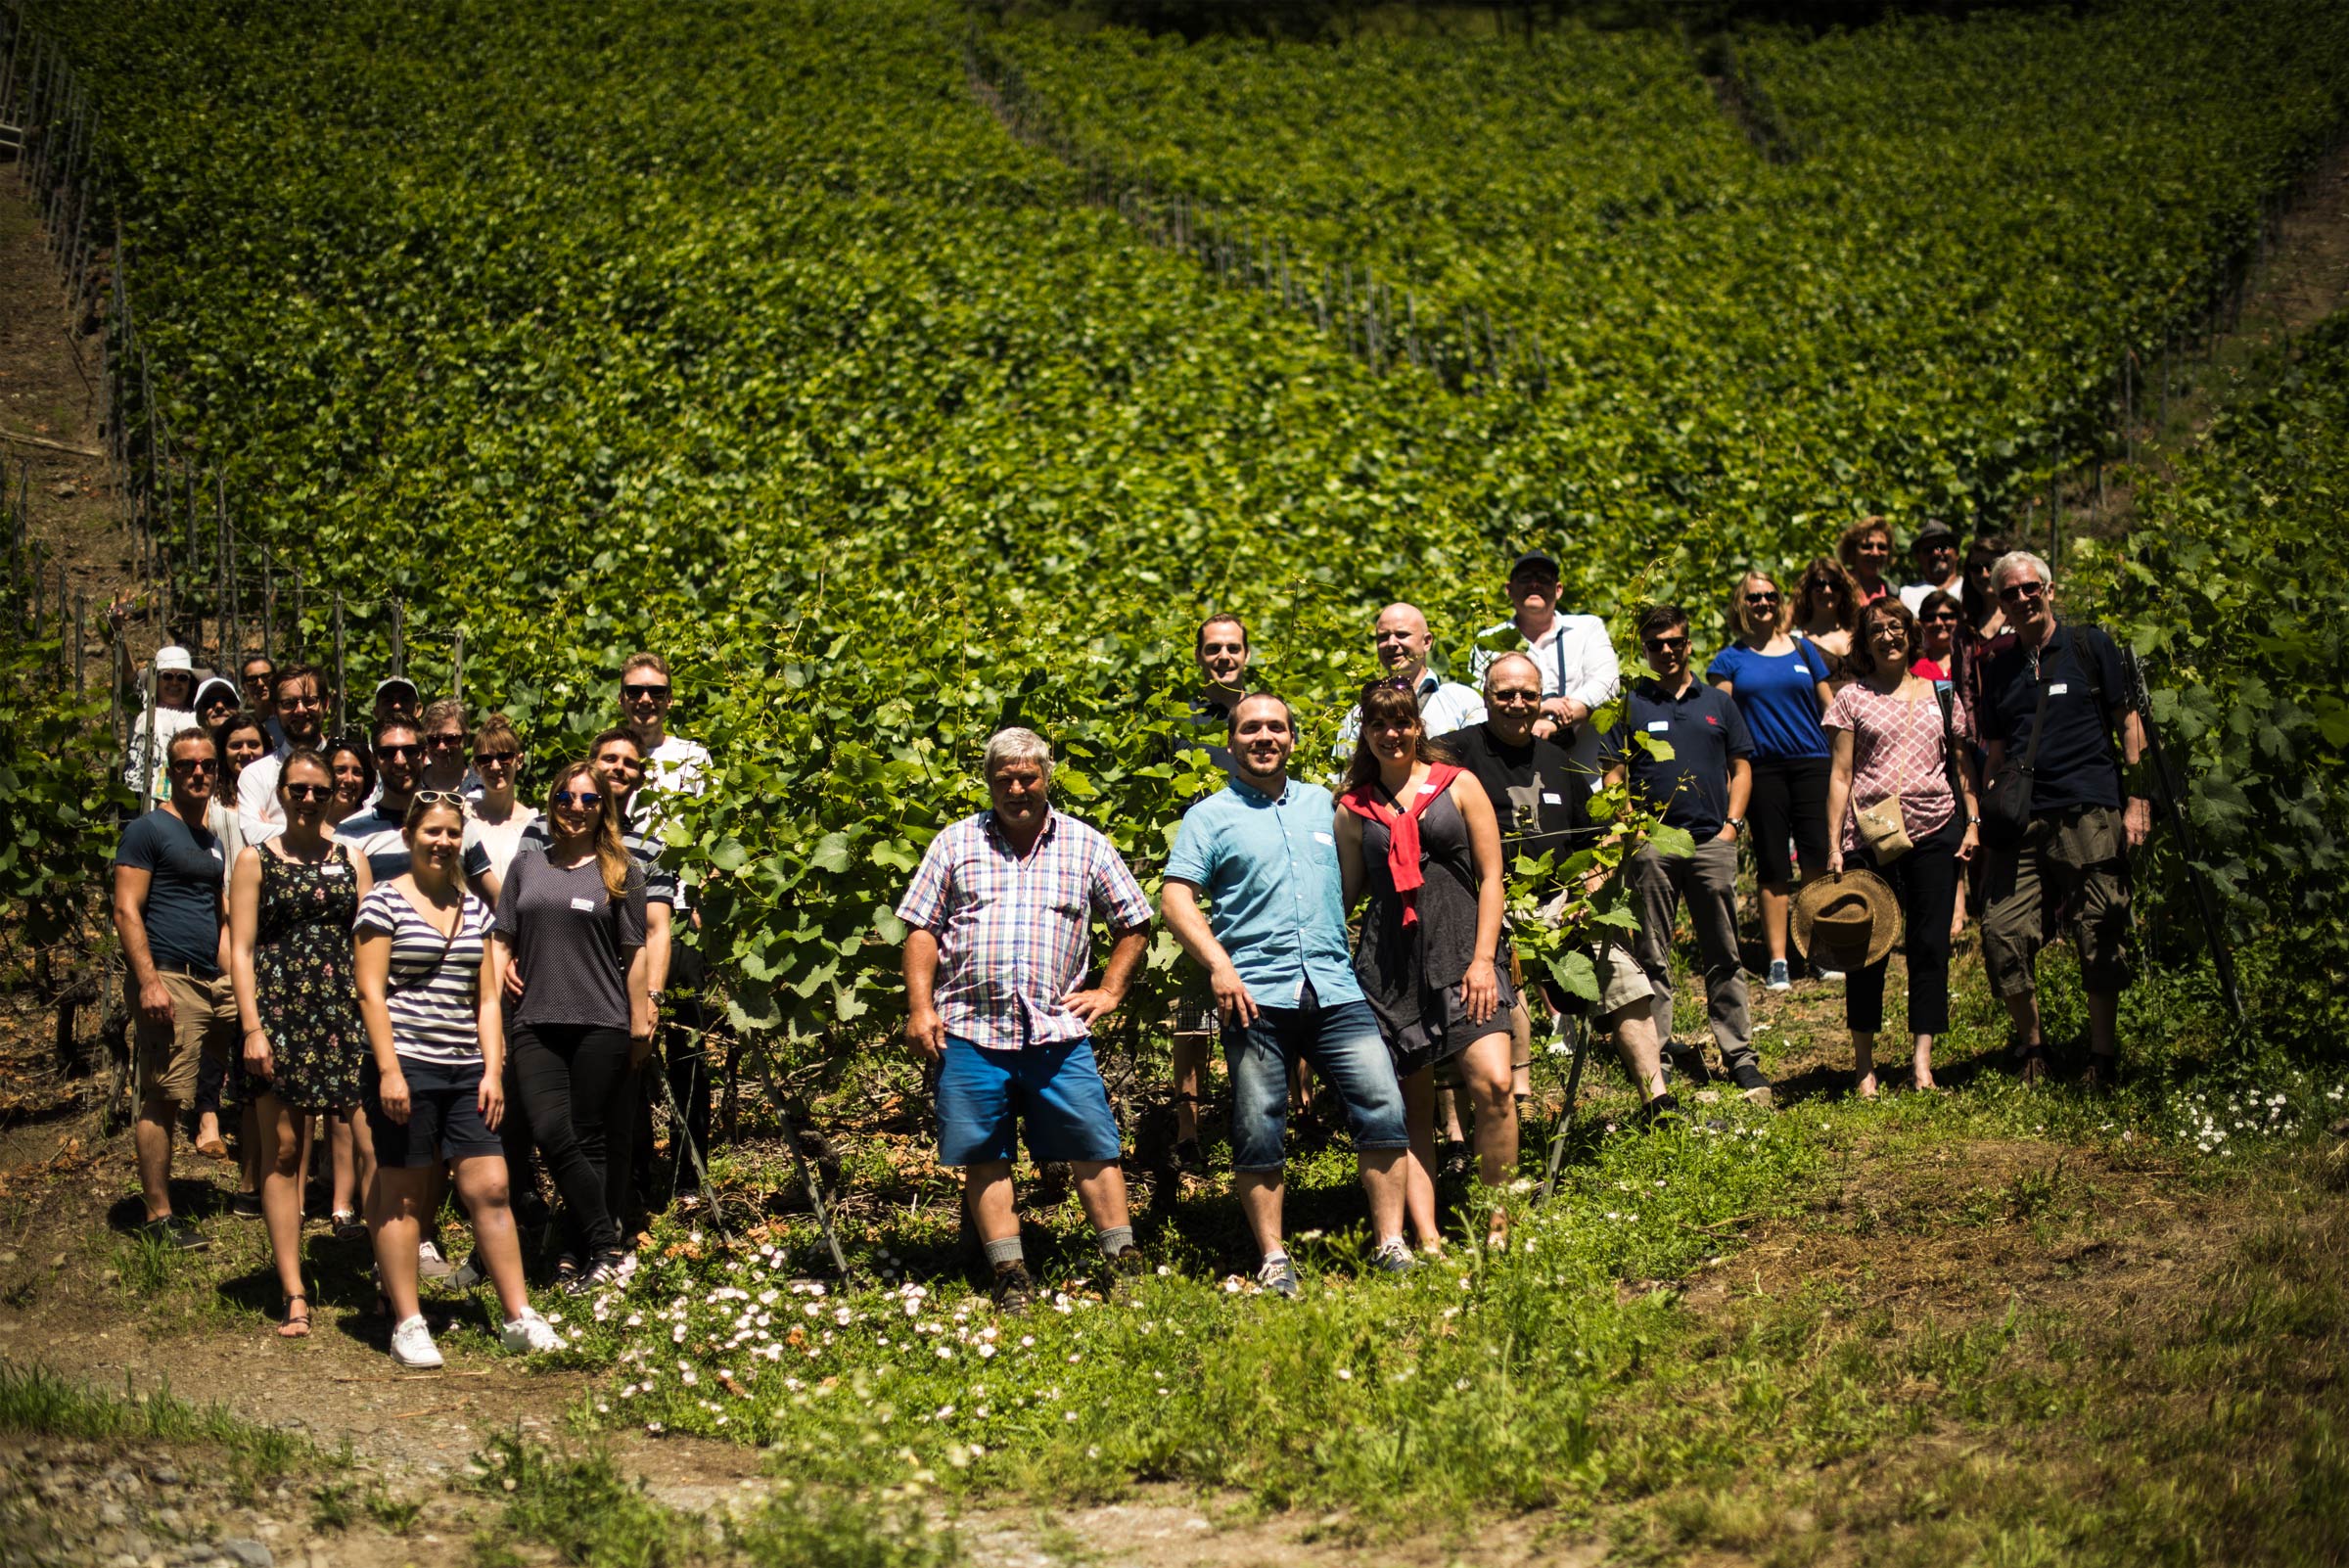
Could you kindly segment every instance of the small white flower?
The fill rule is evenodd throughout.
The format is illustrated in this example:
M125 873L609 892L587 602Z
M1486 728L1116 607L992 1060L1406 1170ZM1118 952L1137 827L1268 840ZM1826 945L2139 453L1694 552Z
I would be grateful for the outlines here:
M1345 1367L1341 1367L1336 1370L1336 1377L1342 1381L1351 1381L1353 1375L1350 1369Z

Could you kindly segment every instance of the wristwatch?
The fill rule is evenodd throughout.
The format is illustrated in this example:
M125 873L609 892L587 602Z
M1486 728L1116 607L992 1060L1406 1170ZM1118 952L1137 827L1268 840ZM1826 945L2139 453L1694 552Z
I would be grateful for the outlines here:
M1742 836L1746 823L1746 819L1742 817L1730 817L1726 819L1727 825Z

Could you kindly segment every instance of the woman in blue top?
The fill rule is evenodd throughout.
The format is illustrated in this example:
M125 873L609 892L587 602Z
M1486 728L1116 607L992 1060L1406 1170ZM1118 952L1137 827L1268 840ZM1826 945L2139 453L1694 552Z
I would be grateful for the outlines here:
M1787 952L1792 866L1797 857L1805 879L1822 870L1828 855L1825 809L1830 769L1828 739L1820 721L1831 700L1829 666L1811 642L1791 636L1789 607L1775 581L1767 573L1747 573L1731 594L1727 619L1738 639L1714 658L1706 672L1709 682L1734 700L1753 741L1750 815L1769 961L1768 989L1785 992L1790 986Z

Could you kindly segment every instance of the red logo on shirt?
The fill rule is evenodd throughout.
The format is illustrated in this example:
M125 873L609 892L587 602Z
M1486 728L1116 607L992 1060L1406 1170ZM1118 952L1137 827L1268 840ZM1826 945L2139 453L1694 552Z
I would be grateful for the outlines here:
M1717 726L1719 721L1716 715L1709 714L1703 716L1706 723Z

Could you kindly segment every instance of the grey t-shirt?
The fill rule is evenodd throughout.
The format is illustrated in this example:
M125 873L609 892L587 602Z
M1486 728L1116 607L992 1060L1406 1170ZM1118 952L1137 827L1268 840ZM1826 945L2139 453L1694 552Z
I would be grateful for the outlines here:
M611 899L593 856L568 869L550 864L542 849L525 848L516 854L502 887L493 931L510 943L525 988L508 1016L517 1025L554 1024L624 1029L630 1024L625 980L629 957L645 941L645 879L642 865L631 857L623 898Z

